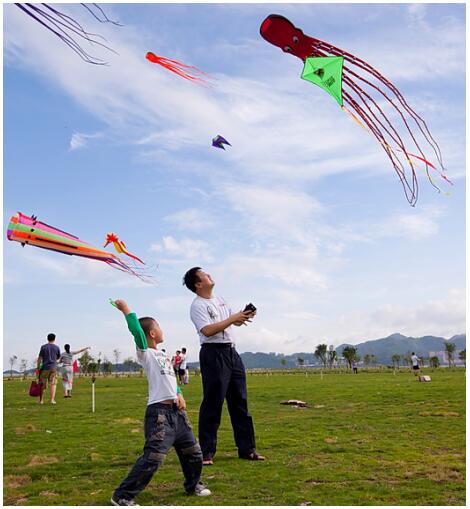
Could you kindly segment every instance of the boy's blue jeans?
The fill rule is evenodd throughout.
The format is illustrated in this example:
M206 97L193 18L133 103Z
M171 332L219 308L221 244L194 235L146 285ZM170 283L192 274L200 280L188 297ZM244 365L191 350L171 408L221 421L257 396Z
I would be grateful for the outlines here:
M147 407L144 426L145 436L144 454L138 459L126 478L115 491L114 495L119 498L132 499L147 486L155 472L163 462L170 448L174 446L180 461L185 478L184 485L185 490L189 493L193 492L200 478L202 467L202 453L199 445L195 438L187 417L186 412L177 410L176 405L168 405L160 403L155 403Z

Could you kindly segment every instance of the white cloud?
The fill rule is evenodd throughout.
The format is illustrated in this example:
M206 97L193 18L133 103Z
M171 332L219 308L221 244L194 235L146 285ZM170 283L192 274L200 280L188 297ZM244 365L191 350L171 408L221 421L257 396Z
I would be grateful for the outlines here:
M176 229L184 231L197 232L207 231L213 229L217 223L213 216L212 216L205 210L193 208L181 210L173 214L164 217L164 220Z
M150 249L155 252L169 255L173 258L164 261L170 262L181 261L187 261L195 258L204 261L211 262L213 259L211 254L211 250L207 242L200 240L185 238L178 240L171 236L163 236L161 243L153 243Z
M88 140L99 138L103 136L102 133L87 134L83 133L75 132L77 133L73 133L70 142L70 151L76 150L84 147L88 144Z

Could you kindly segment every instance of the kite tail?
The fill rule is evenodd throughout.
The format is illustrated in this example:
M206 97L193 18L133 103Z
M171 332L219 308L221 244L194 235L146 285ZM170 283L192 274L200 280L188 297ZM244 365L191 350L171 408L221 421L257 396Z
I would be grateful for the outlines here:
M196 67L185 64L181 62L156 55L151 52L147 52L146 57L149 61L157 64L162 66L168 70L190 81L198 82L204 84L209 84L209 82L203 78L204 76L210 79L210 75L209 75Z

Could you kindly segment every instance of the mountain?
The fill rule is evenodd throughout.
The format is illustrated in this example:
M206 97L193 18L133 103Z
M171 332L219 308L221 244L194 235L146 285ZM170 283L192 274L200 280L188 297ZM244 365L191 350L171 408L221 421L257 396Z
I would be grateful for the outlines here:
M466 334L455 335L448 340L442 337L430 336L416 337L408 337L398 333L395 333L385 338L368 341L356 345L344 344L340 345L335 349L340 356L345 346L356 346L358 353L362 358L365 354L375 355L378 363L387 364L391 364L391 355L398 354L402 355L414 352L419 356L429 356L429 352L434 352L445 351L445 342L455 343L456 347L456 353L466 348Z
M403 355L414 352L419 356L429 357L429 352L445 351L444 342L456 343L456 359L459 352L466 348L466 334L455 335L447 340L443 337L425 336L417 338L405 336L396 332L388 337L375 340L370 340L354 345L362 359L366 354L375 355L377 363L387 365L392 365L391 357L395 354ZM268 353L262 352L245 352L240 354L246 369L261 368L292 368L298 366L298 358L302 358L306 365L319 364L318 360L313 353L316 345L312 345L312 352L303 352L286 355L272 352ZM342 351L345 346L352 346L345 343L335 348L338 356L342 356ZM194 369L199 367L199 362L188 363L189 368Z

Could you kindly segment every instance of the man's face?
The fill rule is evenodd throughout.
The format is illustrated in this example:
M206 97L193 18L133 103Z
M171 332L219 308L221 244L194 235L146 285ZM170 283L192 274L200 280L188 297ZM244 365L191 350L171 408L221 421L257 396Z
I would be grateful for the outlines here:
M196 288L196 289L200 289L202 290L207 289L211 289L213 288L215 284L210 275L207 273L201 270L199 270L196 274L200 280L195 284Z

